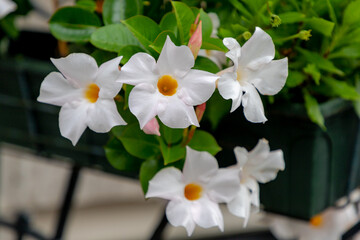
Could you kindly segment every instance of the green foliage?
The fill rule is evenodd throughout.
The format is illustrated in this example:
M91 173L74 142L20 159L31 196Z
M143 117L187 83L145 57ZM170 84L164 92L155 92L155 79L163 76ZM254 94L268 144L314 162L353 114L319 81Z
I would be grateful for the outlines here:
M92 34L98 28L101 26L101 22L97 15L92 12L82 8L78 7L66 7L58 10L51 18L49 22L50 31L56 38L64 41L77 42L82 42L89 41Z
M179 2L171 1L173 7L176 19L178 29L179 33L179 37L182 44L185 44L189 39L190 35L189 35L191 27L195 20L195 17L192 11L186 4Z
M131 155L127 152L121 142L116 138L112 138L107 144L104 149L105 151L106 156L111 165L118 170L131 171L137 172L139 169L142 162L142 160Z
M162 166L157 159L149 159L145 161L141 164L139 178L144 194L146 194L148 187L149 182L154 176L161 168Z
M106 25L114 24L116 23L120 23L121 21L131 17L142 13L142 1L138 0L106 0L103 5L103 20Z
M206 151L212 154L213 155L217 154L221 149L221 148L217 143L215 138L209 133L205 131L201 130L196 130L192 139L189 143L188 145L193 149L199 151Z
M123 24L114 24L112 25L108 25L100 28L95 31L91 36L91 43L98 48L109 51L116 52L120 52L121 48L130 45L141 46L139 42Z
M326 128L324 124L324 119L322 113L321 113L319 105L316 99L310 95L308 91L305 88L303 92L304 93L305 107L308 114L310 118L313 122L317 124L324 130L326 130Z

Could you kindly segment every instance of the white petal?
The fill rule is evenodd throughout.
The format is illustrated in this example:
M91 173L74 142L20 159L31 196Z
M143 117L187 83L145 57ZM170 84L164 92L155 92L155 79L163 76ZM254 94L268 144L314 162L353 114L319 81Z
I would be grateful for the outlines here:
M171 128L185 128L191 125L196 125L194 126L200 127L195 113L194 107L186 104L178 97L175 95L170 97L163 97L159 103L158 111L157 112L160 120L167 126Z
M186 184L187 183L195 182L206 183L210 181L210 179L216 175L218 170L218 164L216 159L210 153L203 151L198 151L194 150L187 146L186 147L186 158L185 163L183 169L183 173Z
M249 159L244 169L248 175L250 175L256 179L259 183L265 183L275 179L279 170L284 170L285 164L283 156L283 152L281 150L271 151L270 150L268 143L265 139L261 139L253 150L249 153L248 157Z
M239 62L239 66L251 68L253 70L257 69L264 64L270 62L274 58L275 54L275 49L274 44L270 36L260 28L256 27L255 31L251 38L243 45L242 50L242 54Z
M258 123L262 122L263 123L267 121L267 119L264 114L264 110L262 102L258 92L257 91L254 86L248 84L243 88L245 92L245 93L242 98L242 104L244 108L244 114L247 120L251 122Z
M215 81L219 78L217 75L207 72L199 70L190 70L183 78L179 80L179 85L181 86L181 90L179 90L178 96L188 105L194 106L199 105L207 101L211 96L215 90Z
M98 73L95 82L100 88L99 97L102 98L112 98L116 96L119 92L122 86L122 84L116 81L119 78L120 72L118 67L122 58L122 56L115 58L104 63L99 67Z
M59 115L59 125L60 131L62 136L71 140L72 144L75 146L87 126L86 121L87 123L87 116L88 104L83 101L73 102L64 104L61 109Z
M145 53L137 53L130 58L130 59L121 69L118 81L122 83L126 83L132 85L136 85L141 83L145 83L156 84L159 77L159 74L156 66L156 62L154 58L150 55Z
M237 165L240 167L243 167L246 163L248 160L248 152L245 148L237 146L237 147L234 148L234 153L237 161Z
M251 205L250 196L249 190L244 186L241 186L237 196L232 201L227 204L228 210L234 215L239 217L244 218L244 227L246 226L250 215L250 209Z
M234 111L240 106L242 98L242 89L239 83L236 79L236 73L224 73L220 78L218 81L218 89L221 96L225 99L232 99L232 106L230 112Z
M73 53L64 58L55 59L51 58L51 60L54 64L64 76L76 86L81 87L85 87L91 83L95 80L97 74L98 68L97 64L94 58L89 55L82 53Z
M257 211L260 205L260 197L259 199L260 190L259 185L255 179L251 178L248 178L244 185L250 190L251 190L250 198L251 200L251 204L253 204L256 208Z
M61 106L68 102L83 98L83 89L74 88L59 72L52 72L46 76L40 87L40 96L36 99L40 102Z
M188 236L191 236L195 228L195 223L192 217L190 210L190 203L187 201L175 200L173 200L168 203L166 210L166 215L168 220L170 224L176 227L179 226L184 226L186 229Z
M98 133L102 133L109 132L112 127L119 125L126 125L126 122L123 120L118 111L114 99L98 99L96 103L90 105L88 109L88 119L87 123L90 129Z
M166 40L157 62L157 66L160 72L160 75L171 75L176 78L182 78L194 65L195 61L192 53L190 49L186 46L176 46L171 40L168 35Z
M233 199L235 198L236 194L239 190L240 186L239 175L239 169L235 168L230 168L226 169L219 169L214 177L212 177L210 181L206 187L208 194L211 200L212 200L219 203L225 203L229 202Z
M157 109L156 109L158 104L159 96L156 92L156 90L153 86L149 84L144 83L138 85L134 87L130 93L129 98L129 108L132 113L136 116L139 121L141 129L153 118L157 115Z
M180 170L174 167L168 167L161 170L149 181L149 185L148 190L145 197L147 198L152 197L157 197L166 199L170 200L175 199L179 199L183 198L184 186L182 176L183 176Z
M208 228L216 226L218 226L221 231L224 231L224 223L222 214L218 204L212 201L205 197L203 197L198 200L191 203L191 212L193 216L195 223L204 228Z
M278 93L282 89L285 84L288 74L288 62L287 58L284 58L280 60L274 60L269 63L262 66L259 70L254 72L249 76L250 82L254 84L254 86L258 89L261 94L266 95L273 95Z
M241 48L238 42L233 38L224 38L223 41L224 45L230 50L225 55L233 61L235 70L235 72L238 67L239 61L239 59L241 56Z
M17 8L17 6L13 1L9 0L1 0L0 3L0 19L1 19L7 15L11 12L15 11Z

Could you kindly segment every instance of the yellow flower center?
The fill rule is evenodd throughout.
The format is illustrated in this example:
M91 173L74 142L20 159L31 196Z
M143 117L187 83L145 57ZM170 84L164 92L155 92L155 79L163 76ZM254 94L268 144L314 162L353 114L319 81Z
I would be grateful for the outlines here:
M171 96L175 94L177 89L178 85L177 81L172 76L168 75L163 75L163 76L159 78L157 85L159 92L166 96Z
M310 224L315 227L320 227L323 223L323 219L320 215L316 215L310 219Z
M94 83L90 83L92 84L89 84L85 91L85 97L89 102L94 103L98 100L100 88Z
M198 200L202 195L202 187L200 185L193 183L189 183L191 184L187 184L184 189L184 194L187 199L191 201L196 200Z

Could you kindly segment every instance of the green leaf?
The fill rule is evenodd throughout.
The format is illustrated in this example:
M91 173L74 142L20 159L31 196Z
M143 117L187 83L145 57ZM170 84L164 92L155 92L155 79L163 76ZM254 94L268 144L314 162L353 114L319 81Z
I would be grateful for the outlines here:
M103 20L106 26L107 25L116 23L120 23L121 21L141 13L142 3L142 1L138 0L105 0L104 4L103 5Z
M167 126L160 122L160 129L161 137L164 138L166 143L169 144L176 144L180 142L182 140L183 136L183 129L179 129L171 128L167 127Z
M9 37L14 39L18 37L19 33L19 32L16 26L15 25L15 16L11 14L9 16L8 14L5 18L1 19L0 20L0 29L4 31ZM1 36L0 38L1 40Z
M176 35L178 30L177 25L177 23L175 13L171 12L168 12L168 13L164 15L160 22L159 26L163 32L167 30L172 32Z
M202 22L202 39L205 39L210 38L211 35L213 30L213 26L211 18L208 16L209 15L202 10L204 9L200 9L200 19Z
M221 148L217 143L214 137L209 133L205 131L201 130L196 130L193 137L189 143L188 146L189 146L193 149L199 151L206 151L212 154L213 155L217 154L221 149Z
M125 46L130 45L140 46L140 44L136 38L132 34L123 24L114 24L112 25L108 25L100 28L94 32L91 36L91 43L98 48L109 51L115 52L119 52L121 48Z
M307 61L312 63L316 65L319 69L342 76L345 74L340 70L341 69L336 68L330 60L324 58L320 55L318 53L309 51L304 49L298 48L296 49L305 57Z
M330 37L334 28L335 24L333 22L320 18L318 18L314 17L310 19L305 21L308 26L315 31L316 31L326 36Z
M321 74L317 68L315 64L307 64L307 66L303 69L305 73L309 74L313 79L318 86L320 84L320 80Z
M122 143L127 151L132 155L139 158L144 159L148 159L156 157L160 154L160 149L159 144L157 138L153 135L148 135L143 132L139 127L138 123L133 123L128 125L118 133L116 128L113 132L115 135Z
M97 28L101 26L101 22L97 15L93 13L82 8L72 7L65 7L58 10L51 18L49 22L50 32L58 39L65 41L82 42L89 41L92 34Z
M209 38L204 40L203 40L201 48L204 49L211 50L215 50L227 52L228 50L224 45L221 39L215 38Z
M300 85L301 84L305 81L306 77L303 73L296 71L289 70L288 78L287 78L286 82L286 86L290 88L293 88Z
M229 114L231 107L231 101L229 100L225 100L219 93L217 89L216 89L214 93L210 99L208 101L206 105L206 109L204 115L204 119L208 119L210 123L213 130L215 130L222 119L225 116Z
M95 1L91 0L79 0L76 2L76 6L83 8L89 11L94 12L96 8L96 4Z
M172 163L184 158L185 157L186 149L183 145L182 147L181 144L175 145L166 144L164 141L160 141L161 150L164 161L164 165L169 165L167 164Z
M138 171L142 162L142 160L131 155L127 152L126 151L121 142L116 138L112 138L106 145L104 148L106 156L111 165L115 168L119 170L132 171Z
M329 14L331 21L335 23L336 25L337 23L337 18L333 7L330 1L331 0L326 0L327 5L329 13Z
M103 63L112 59L118 56L116 55L118 54L111 52L105 51L98 49L97 49L90 55L93 57L94 57L99 67L102 63Z
M144 16L135 16L128 19L123 21L123 22L139 41L147 50L154 51L150 46L154 42L156 38L160 33L161 32L160 28L157 24L156 22L149 18Z
M175 45L180 45L178 40L175 36L173 32L167 30L160 33L155 40L150 46L153 49L158 53L160 53L163 47L166 40L167 36L169 36L171 40L172 40Z
M344 81L335 80L335 79L328 77L323 77L322 81L329 87L332 93L347 100L360 100L360 96L356 90L356 88L350 85Z
M215 74L216 73L220 71L219 67L212 61L208 58L206 57L198 56L195 62L193 69L196 69L210 72ZM209 51L211 51L210 49Z
M171 1L172 4L176 18L178 30L179 30L179 36L182 44L185 44L189 39L189 37L191 26L194 22L195 21L195 17L191 9L185 4L181 2L179 2Z
M122 61L121 59L121 64L126 64L133 55L139 52L143 52L146 51L142 48L138 46L132 45L127 45L121 48L120 48L119 52L119 56L123 56Z
M229 2L243 15L245 15L243 16L249 19L252 19L253 17L253 16L244 6L240 1L234 0L229 0Z
M306 16L305 14L298 12L285 12L277 15L281 18L281 23L284 24L290 24L299 22L303 22L305 20Z
M356 44L354 44L343 47L334 52L329 55L329 59L340 58L359 58L360 56L360 44L358 43Z
M359 23L360 19L360 0L356 0L349 3L346 8L343 15L343 25L351 25L355 23Z
M142 163L140 170L139 178L144 194L145 195L148 189L148 186L149 182L161 168L162 166L159 162L158 160L153 159L149 159Z
M324 124L324 119L322 113L321 113L319 105L316 99L310 95L308 91L305 89L304 88L303 92L305 103L305 107L308 115L311 121L315 123L325 131L326 129L325 125Z

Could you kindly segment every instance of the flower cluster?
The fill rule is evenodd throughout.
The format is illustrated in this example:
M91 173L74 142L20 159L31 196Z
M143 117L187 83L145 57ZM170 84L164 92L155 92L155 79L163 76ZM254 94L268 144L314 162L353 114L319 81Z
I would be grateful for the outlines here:
M169 221L173 226L184 226L189 236L192 234L196 224L204 228L218 226L222 232L224 229L223 217L219 208L218 203L226 203L230 212L236 216L243 218L245 226L249 218L251 204L258 208L259 206L259 189L258 182L263 183L273 180L276 176L279 170L284 170L285 165L282 152L281 150L270 152L268 144L266 140L260 140L258 144L249 154L245 148L237 147L234 149L238 164L224 169L219 169L217 161L212 155L207 152L200 152L187 147L187 151L185 163L182 174L178 168L171 167L165 168L158 172L150 182L148 191L145 197L157 197L169 200L166 210L166 214Z
M255 32L242 48L234 38L224 38L223 43L230 50L225 54L235 65L216 74L193 68L201 45L201 22L196 19L197 28L189 41L189 46L176 46L168 35L157 61L151 54L140 52L135 54L120 68L121 55L98 66L94 58L84 53L74 53L64 58L50 59L60 72L52 72L46 77L41 86L38 101L60 106L59 123L61 135L71 140L72 144L76 145L82 134L87 127L96 132L108 132L115 126L127 124L120 115L115 100L123 85L133 85L126 102L130 111L136 118L140 128L147 134L157 135L161 146L166 150L173 142L167 142L168 147L161 138L159 120L168 128L176 128L185 129L186 136L177 147L175 157L167 162L164 157L165 165L185 157L183 171L175 167L164 167L158 171L148 183L146 197L158 197L170 200L166 210L167 218L172 225L185 227L190 236L196 225L206 228L217 226L223 231L224 225L222 215L218 203L226 203L231 214L245 219L244 224L248 221L251 209L257 210L259 206L259 183L265 183L275 178L278 171L284 169L284 162L281 150L271 152L267 140L260 140L255 149L249 152L245 148L237 147L233 150L238 162L235 166L219 169L217 161L209 152L193 150L188 144L205 111L206 103L217 87L221 95L226 99L232 99L232 112L242 105L246 119L252 122L266 122L264 110L258 91L262 94L273 95L280 91L287 78L287 59L273 60L275 54L274 45L269 35L257 27Z

